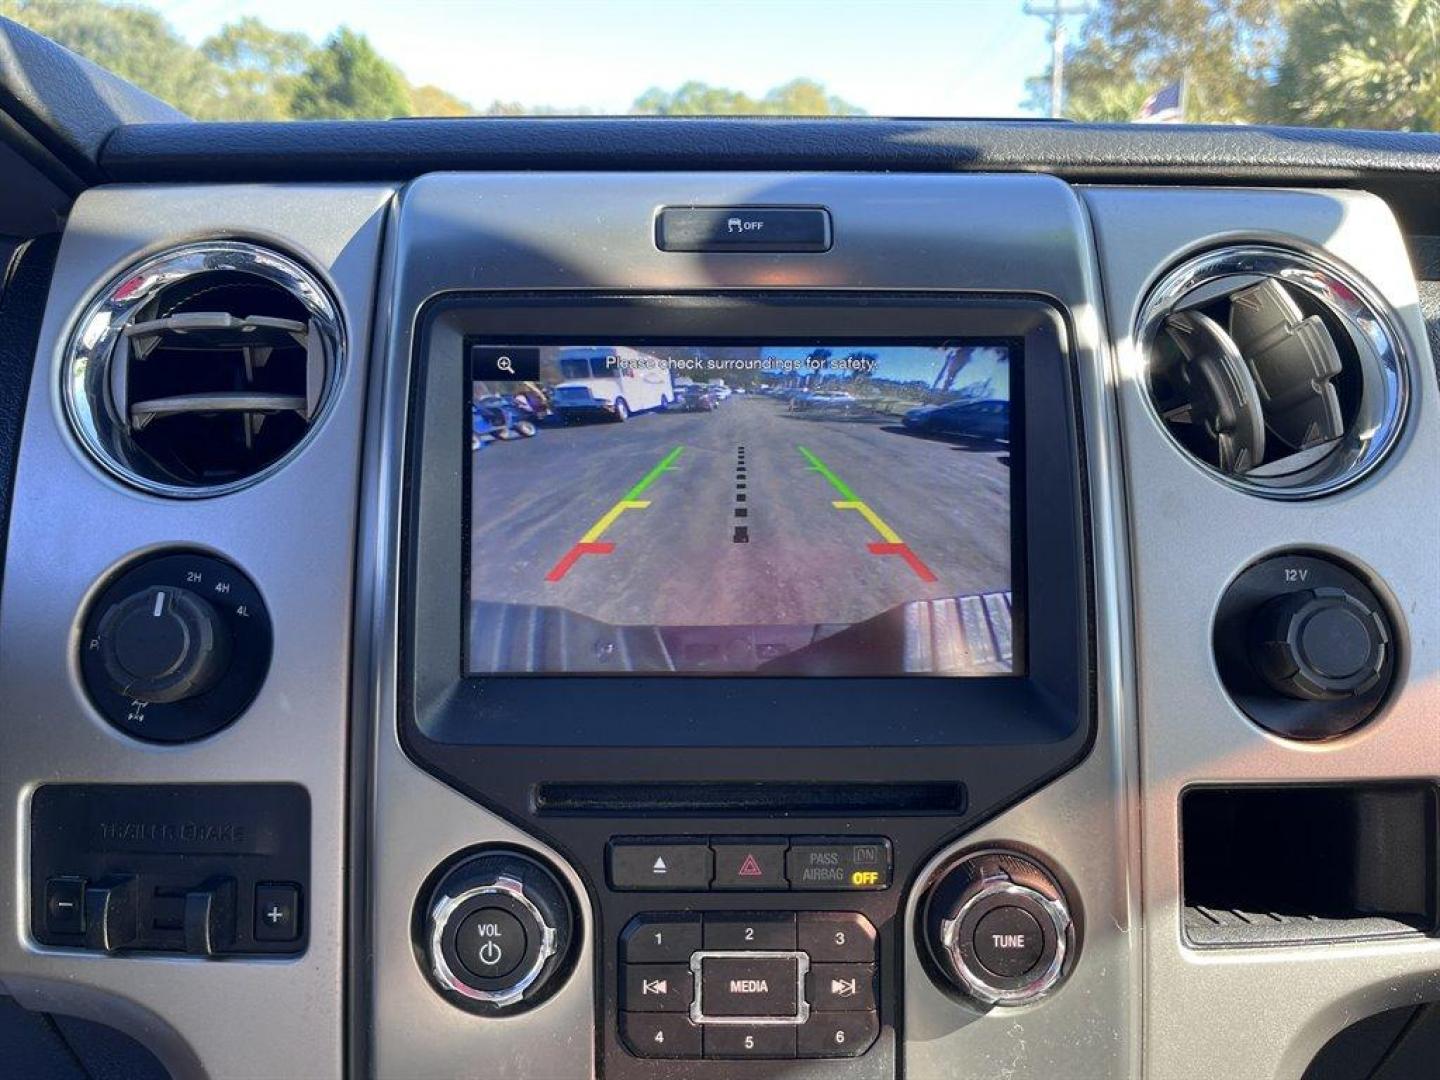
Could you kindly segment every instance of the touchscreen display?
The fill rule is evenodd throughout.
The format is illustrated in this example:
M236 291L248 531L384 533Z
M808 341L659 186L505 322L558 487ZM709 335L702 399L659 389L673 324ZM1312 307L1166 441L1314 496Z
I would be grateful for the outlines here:
M470 673L816 676L991 676L1017 673L1012 612L1012 374L1018 374L1019 346L1008 342L763 344L514 344L468 341L469 555L467 654Z

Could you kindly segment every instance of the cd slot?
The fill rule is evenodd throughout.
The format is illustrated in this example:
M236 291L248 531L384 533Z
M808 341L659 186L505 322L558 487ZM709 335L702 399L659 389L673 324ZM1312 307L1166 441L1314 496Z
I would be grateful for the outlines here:
M661 784L551 782L536 785L533 796L536 813L548 816L646 816L661 813L672 816L868 816L949 816L964 813L966 801L964 784L944 782L908 783L740 783L736 782Z

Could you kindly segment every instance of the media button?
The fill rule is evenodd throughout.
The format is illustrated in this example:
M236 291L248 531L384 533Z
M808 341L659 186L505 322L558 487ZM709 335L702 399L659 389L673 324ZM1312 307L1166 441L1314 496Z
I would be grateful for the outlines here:
M777 1018L796 1016L800 999L799 968L796 957L745 957L703 957L701 964L701 1009L705 1017L744 1017Z

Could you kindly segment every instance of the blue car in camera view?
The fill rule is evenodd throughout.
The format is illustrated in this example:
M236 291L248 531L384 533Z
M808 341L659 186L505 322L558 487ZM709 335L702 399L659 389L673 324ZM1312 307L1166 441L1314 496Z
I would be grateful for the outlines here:
M924 406L907 411L902 420L903 426L911 432L1008 443L1010 436L1009 401L1000 399L958 400L948 404Z

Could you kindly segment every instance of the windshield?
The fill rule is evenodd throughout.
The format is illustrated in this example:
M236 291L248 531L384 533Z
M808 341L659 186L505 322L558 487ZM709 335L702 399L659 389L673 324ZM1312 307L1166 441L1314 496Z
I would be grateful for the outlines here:
M1404 130L1436 130L1440 121L1440 0L968 0L914 0L712 4L687 0L541 0L464 3L453 0L307 0L0 0L0 12L99 63L199 120L369 119L420 116L660 115L1042 117L1124 122L1269 123Z

